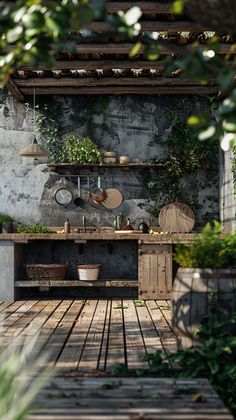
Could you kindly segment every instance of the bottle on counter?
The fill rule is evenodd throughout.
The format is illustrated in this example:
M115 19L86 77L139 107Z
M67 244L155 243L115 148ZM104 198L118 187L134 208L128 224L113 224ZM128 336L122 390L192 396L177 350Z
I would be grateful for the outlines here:
M66 234L70 233L70 223L68 218L66 218L66 220L64 224L64 233L68 233Z

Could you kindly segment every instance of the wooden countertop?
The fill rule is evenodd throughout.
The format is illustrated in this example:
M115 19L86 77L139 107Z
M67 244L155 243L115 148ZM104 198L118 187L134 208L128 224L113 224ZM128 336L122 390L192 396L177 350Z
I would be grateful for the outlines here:
M39 240L63 240L61 241L68 240L76 241L99 240L106 240L110 241L117 240L130 240L141 241L149 243L164 243L173 244L178 242L185 243L190 243L196 240L196 233L190 233L186 234L182 233L178 234L155 234L157 235L149 234L136 233L132 234L121 234L111 232L107 233L103 232L104 233L81 233L59 234L55 233L49 234L48 233L42 234L23 234L19 233L9 234L0 234L0 241L13 241L17 243L24 242Z

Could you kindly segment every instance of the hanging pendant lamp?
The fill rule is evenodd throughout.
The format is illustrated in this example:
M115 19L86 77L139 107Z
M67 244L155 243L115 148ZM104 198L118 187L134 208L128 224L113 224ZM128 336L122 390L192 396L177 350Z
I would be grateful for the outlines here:
M30 144L20 151L20 156L30 157L34 158L41 157L50 157L50 155L47 149L46 149L38 143L35 134L35 129L36 123L35 112L36 114L35 107L35 89L34 87L33 96L33 101L34 121L34 134L32 143Z

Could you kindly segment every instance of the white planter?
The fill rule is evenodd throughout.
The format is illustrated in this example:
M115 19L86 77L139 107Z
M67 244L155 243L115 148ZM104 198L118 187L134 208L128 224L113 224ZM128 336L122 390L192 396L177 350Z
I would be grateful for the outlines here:
M94 281L98 280L98 278L100 270L100 264L92 264L88 265L78 265L77 268L79 279L82 281Z

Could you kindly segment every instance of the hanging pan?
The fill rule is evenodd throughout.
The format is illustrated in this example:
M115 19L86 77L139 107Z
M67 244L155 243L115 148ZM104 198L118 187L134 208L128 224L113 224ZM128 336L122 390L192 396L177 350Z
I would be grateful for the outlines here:
M81 181L79 176L78 179L78 193L76 198L74 199L74 203L76 207L78 207L82 206L83 202L83 201L81 197Z
M99 175L98 179L97 188L91 195L92 200L97 203L100 203L104 201L107 197L107 192L101 188L101 179Z
M107 208L108 209L115 209L119 207L122 204L123 200L123 196L120 190L119 190L115 188L109 188L107 189L106 190L107 198L102 202L103 206Z

